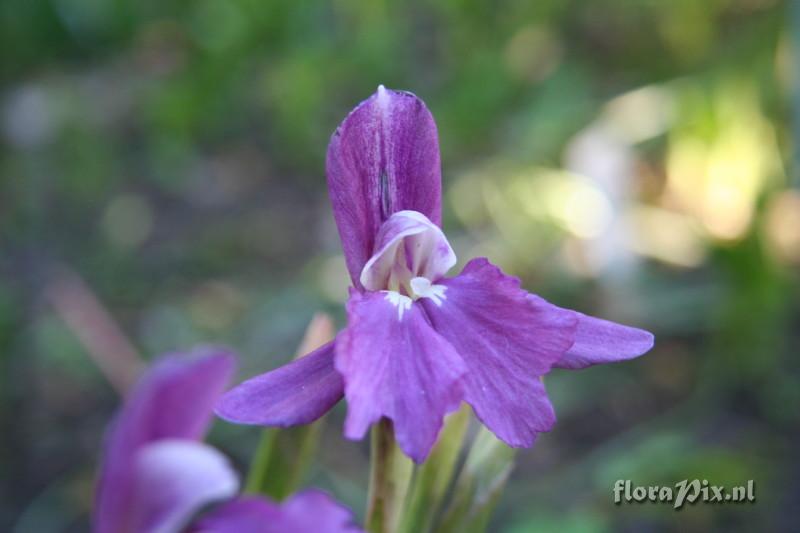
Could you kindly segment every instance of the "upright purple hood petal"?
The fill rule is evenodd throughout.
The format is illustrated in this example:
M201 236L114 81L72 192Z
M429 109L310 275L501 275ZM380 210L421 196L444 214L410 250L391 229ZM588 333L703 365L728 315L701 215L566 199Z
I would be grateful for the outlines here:
M352 513L323 492L316 490L307 490L292 496L281 505L260 497L247 497L232 501L216 509L198 521L190 531L196 533L358 533L363 531L354 525Z
M204 434L211 419L213 405L223 390L233 371L234 361L229 352L218 348L202 347L184 355L172 354L159 361L146 373L131 393L106 437L105 452L95 503L94 521L95 531L99 533L127 531L126 526L133 518L133 505L137 471L135 466L139 452L149 444L162 439L176 439L197 440Z
M373 253L374 239L382 223L395 211L412 210L422 213L437 225L441 223L441 171L437 129L432 116L422 101L411 93L390 90L380 86L375 94L357 106L340 125L332 137L328 149L326 167L330 196L346 259L347 266L354 285L360 289L359 276L364 265Z

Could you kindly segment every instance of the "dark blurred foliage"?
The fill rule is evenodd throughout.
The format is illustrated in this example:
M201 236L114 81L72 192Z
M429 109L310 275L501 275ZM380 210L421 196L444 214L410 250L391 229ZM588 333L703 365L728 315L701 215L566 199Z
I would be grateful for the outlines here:
M560 423L531 450L524 451L492 525L491 531L790 531L798 527L800 412L798 265L800 261L800 196L790 188L790 81L792 61L788 7L777 0L570 1L544 0L404 2L341 0L330 3L247 0L150 1L116 0L4 0L0 5L0 425L0 531L80 531L86 527L102 433L120 399L95 362L112 369L137 352L146 359L199 342L227 343L241 352L241 378L286 362L315 310L331 311L340 325L347 281L324 184L324 157L328 137L350 108L381 84L414 91L428 103L440 127L445 191L445 228L462 260L484 253L535 291L559 304L650 329L658 337L654 352L634 362L547 377ZM663 504L612 504L612 483L671 484L686 478L735 485L756 479L757 504L699 504L676 511ZM342 440L340 407L326 424L320 455L308 481L326 488L363 514L367 445ZM256 445L259 430L217 423L210 438L245 468ZM115 322L96 320L95 297Z

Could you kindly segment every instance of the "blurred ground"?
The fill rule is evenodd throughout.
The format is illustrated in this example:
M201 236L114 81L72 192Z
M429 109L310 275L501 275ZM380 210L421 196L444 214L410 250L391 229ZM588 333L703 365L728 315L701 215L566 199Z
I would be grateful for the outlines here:
M85 528L101 434L119 399L98 365L123 384L136 359L210 340L231 345L242 353L241 377L269 369L289 358L315 310L330 311L341 325L347 279L324 185L324 156L328 137L346 112L380 84L413 91L427 102L439 124L446 195L444 227L462 260L482 253L557 304L653 330L658 338L654 353L634 362L574 373L556 372L548 380L560 423L531 450L523 452L491 531L791 531L800 515L800 464L798 457L800 312L797 269L800 264L800 192L791 188L789 124L792 68L788 5L776 0L540 2L456 0L396 4L350 0L321 3L220 0L140 2L129 0L5 0L0 5L0 488L0 531L80 531ZM700 504L675 511L663 504L612 505L612 483L621 477L646 486L697 478L732 486L756 479L757 504ZM311 479L363 512L367 445L343 441L338 410L326 426L325 445ZM245 467L259 431L219 423L211 438Z

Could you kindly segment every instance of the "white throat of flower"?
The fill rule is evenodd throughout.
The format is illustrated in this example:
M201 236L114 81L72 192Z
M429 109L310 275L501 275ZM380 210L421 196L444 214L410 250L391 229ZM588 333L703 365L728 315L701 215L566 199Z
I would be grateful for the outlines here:
M434 284L428 279L424 277L415 277L410 280L410 285L412 294L412 298L430 298L438 306L442 306L442 301L446 299L445 293L447 288L446 286L438 284Z
M395 213L383 224L376 238L376 252L365 265L360 276L361 283L366 290L386 292L386 301L391 302L398 309L398 318L402 319L403 315L415 300L428 297L436 306L441 306L446 298L447 286L435 283L456 263L456 257L441 229L421 213L414 211L401 211Z

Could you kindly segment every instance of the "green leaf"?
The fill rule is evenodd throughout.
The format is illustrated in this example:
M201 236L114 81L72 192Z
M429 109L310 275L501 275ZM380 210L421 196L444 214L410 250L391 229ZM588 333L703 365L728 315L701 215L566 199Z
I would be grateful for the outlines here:
M447 490L451 483L457 460L464 443L464 437L470 421L470 409L465 403L459 410L449 416L434 448L426 462L416 469L410 493L399 531L403 533L419 533L430 531L434 519L441 505Z
M280 501L287 497L298 489L312 461L316 451L322 426L322 419L313 424L281 430L275 429L265 429L259 447L248 475L245 491L250 493L263 494Z
M484 531L497 501L513 468L516 451L499 441L489 430L481 426L462 470L456 483L451 501L436 531L442 533L476 533Z

